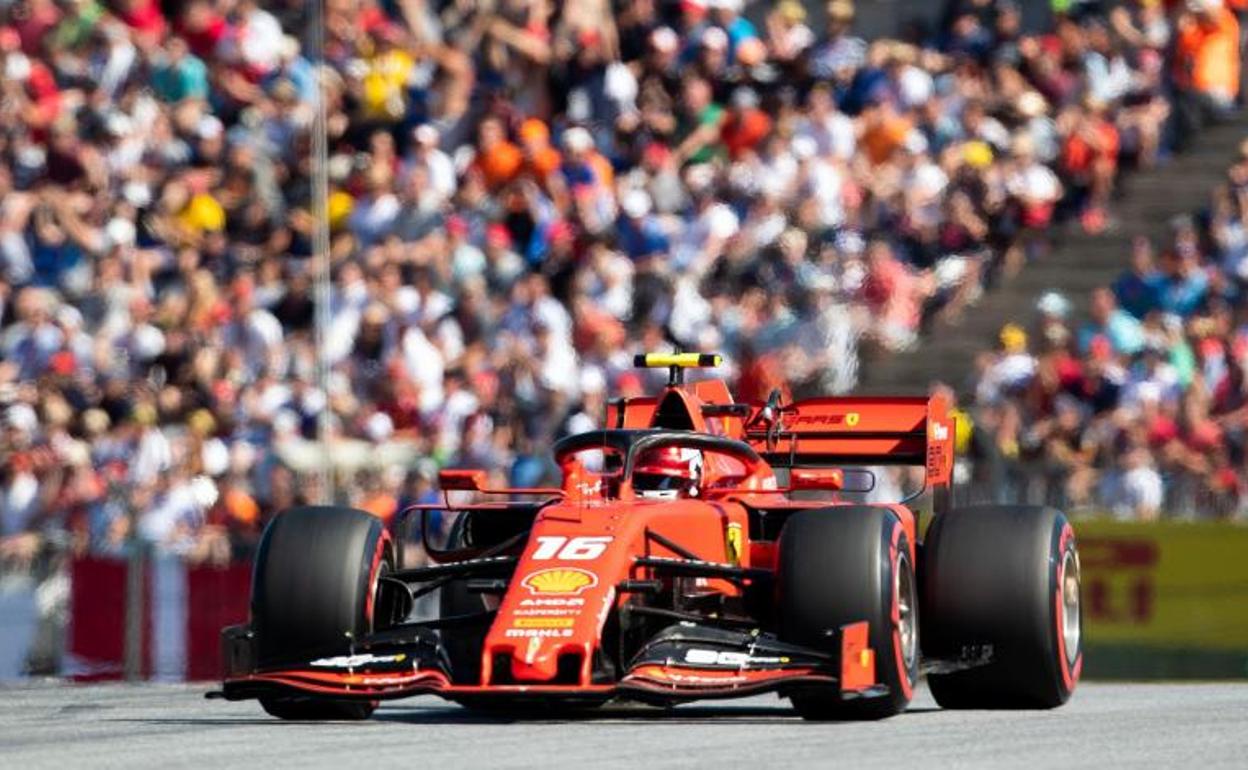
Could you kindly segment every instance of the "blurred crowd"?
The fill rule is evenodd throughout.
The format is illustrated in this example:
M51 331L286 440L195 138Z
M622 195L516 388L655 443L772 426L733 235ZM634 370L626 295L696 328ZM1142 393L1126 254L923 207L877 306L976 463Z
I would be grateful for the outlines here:
M740 398L763 397L772 387L837 394L855 385L860 357L913 347L931 319L959 314L997 277L1045 254L1045 233L1058 217L1094 232L1112 224L1113 185L1121 165L1154 165L1239 98L1239 24L1219 0L1057 3L1053 28L1028 35L1011 0L951 0L941 23L870 43L854 34L855 4L748 3L737 0L326 0L323 66L315 59L303 0L5 0L0 14L0 560L28 560L49 536L98 553L124 553L133 535L199 562L245 556L271 513L321 496L316 466L329 455L340 499L384 517L431 494L437 468L449 464L497 469L515 484L532 484L552 472L545 455L552 438L596 425L608 394L638 394L656 383L630 368L632 352L681 348L725 352ZM1244 412L1235 338L1241 199L1234 180L1211 221L1180 230L1163 255L1165 276L1225 266L1163 315L1106 291L1103 325L1044 352L1012 332L983 378L981 398L1028 439L1086 467L1156 457L1157 431L1173 431L1164 462L1201 466L1204 479L1230 484ZM326 387L317 376L314 149L318 75L324 86L331 272ZM1148 415L1116 441L1095 439L1121 397ZM1020 421L1023 396L1047 399L1040 421ZM1082 372L1078 393L1058 371L1058 350ZM1072 495L1106 481L1091 470L1071 477ZM1140 281L1153 280L1147 248L1141 245ZM327 413L329 451L314 440ZM1105 391L1121 372L1120 396Z
M1123 518L1242 516L1248 511L1248 291L1248 139L1204 208L1171 221L1167 238L1161 244L1144 237L1134 238L1128 267L1113 284L1093 291L1088 321L1077 325L1069 321L1070 302L1056 291L1040 297L1033 333L1015 324L1001 329L999 350L981 358L976 394L984 437L975 443L986 475L1005 474L1010 460L1031 461L1030 478L1049 483L1046 500L1077 508L1109 509ZM1007 487L1028 485L1028 478L997 478Z

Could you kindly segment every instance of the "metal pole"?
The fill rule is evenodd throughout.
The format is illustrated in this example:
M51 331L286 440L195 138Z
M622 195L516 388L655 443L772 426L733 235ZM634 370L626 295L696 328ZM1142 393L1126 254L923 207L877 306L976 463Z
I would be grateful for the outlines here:
M123 671L126 681L135 682L143 679L143 636L145 605L145 544L138 532L138 513L132 506L128 514L130 522L128 541L127 572L124 613Z
M312 128L312 201L314 221L312 239L315 274L315 333L317 385L328 399L330 364L326 357L326 344L331 318L331 275L328 212L326 73L324 49L325 0L314 0L311 27L312 55L317 71L315 110ZM331 427L331 415L327 403L318 416L318 440L321 456L318 472L320 477L321 503L328 504L335 502L335 479L332 469L329 442Z

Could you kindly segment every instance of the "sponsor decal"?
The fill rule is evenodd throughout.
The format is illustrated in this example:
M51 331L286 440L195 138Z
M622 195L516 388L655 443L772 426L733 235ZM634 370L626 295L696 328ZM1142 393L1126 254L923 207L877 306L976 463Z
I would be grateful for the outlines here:
M725 685L743 683L749 680L743 675L726 672L716 674L704 673L690 673L659 666L643 666L633 671L629 677L637 677L648 678L680 684Z
M949 431L948 426L941 422L937 422L933 421L931 431L933 440L938 441L946 441L949 437Z
M521 617L523 618L515 618L513 622L513 628L530 629L549 628L553 629L558 628L571 628L574 624L575 620L570 618Z
M696 665L712 665L738 667L745 667L753 665L775 665L786 664L790 662L790 657L760 657L752 656L746 653L731 651L719 651L695 648L686 651L685 662Z
M598 480L592 483L586 482L578 482L576 486L576 490L578 494L584 497L588 497L597 495L603 491L603 484L602 480Z
M742 525L734 522L727 525L725 536L726 553L728 562L735 566L739 564L744 545L744 537Z
M576 616L580 614L582 610L571 608L537 608L535 609L519 609L512 612L511 615L517 617L528 617L532 616L549 617L555 617Z
M519 603L521 607L583 607L585 603L584 598L556 598L528 598L522 599Z
M580 568L548 568L529 574L520 583L534 595L575 595L598 584L598 578L596 574Z
M860 412L850 412L845 414L798 414L793 416L790 421L794 427L803 426L822 426L843 425L851 428L857 426L860 421Z
M573 636L573 631L569 629L531 628L510 628L505 630L504 635L505 638L567 638Z
M406 654L379 655L367 654L355 654L357 655L340 656L316 659L310 662L309 666L336 668L351 668L378 663L400 663L407 659Z

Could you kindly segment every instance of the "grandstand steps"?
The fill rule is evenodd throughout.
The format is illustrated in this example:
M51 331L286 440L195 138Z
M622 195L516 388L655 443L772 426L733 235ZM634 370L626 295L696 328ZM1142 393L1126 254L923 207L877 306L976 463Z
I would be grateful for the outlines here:
M1076 223L1070 223L1055 235L1051 251L1023 268L1015 277L995 287L955 322L938 322L916 350L892 355L863 355L858 393L925 393L931 381L940 380L965 393L972 381L976 354L994 348L1001 325L1013 321L1029 328L1035 317L1034 305L1039 295L1053 288L1062 291L1073 304L1076 323L1084 314L1091 289L1111 282L1126 267L1131 239L1140 233L1161 240L1174 216L1203 209L1232 160L1240 141L1248 135L1248 119L1241 115L1231 122L1207 130L1194 147L1157 169L1130 174L1121 179L1119 200L1111 207L1116 221L1111 231L1095 236L1084 234Z

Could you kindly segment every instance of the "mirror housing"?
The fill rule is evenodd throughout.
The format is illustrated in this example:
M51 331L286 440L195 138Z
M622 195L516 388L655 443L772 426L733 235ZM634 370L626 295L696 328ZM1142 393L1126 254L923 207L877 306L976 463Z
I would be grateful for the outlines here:
M440 488L444 491L480 491L485 488L487 481L487 471L478 469L444 469L439 471L438 478Z

